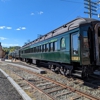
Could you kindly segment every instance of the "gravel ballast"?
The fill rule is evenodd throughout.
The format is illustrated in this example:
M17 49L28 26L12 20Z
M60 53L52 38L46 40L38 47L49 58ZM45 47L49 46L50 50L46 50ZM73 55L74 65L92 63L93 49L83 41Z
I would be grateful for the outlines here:
M0 70L0 100L24 100L22 98L11 84L8 80L3 74Z

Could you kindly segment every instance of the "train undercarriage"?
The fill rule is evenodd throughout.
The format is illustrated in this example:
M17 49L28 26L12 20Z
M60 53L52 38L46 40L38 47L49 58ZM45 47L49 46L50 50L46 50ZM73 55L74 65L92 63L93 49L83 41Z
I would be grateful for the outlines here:
M72 65L63 63L51 62L38 60L34 60L34 61L31 59L19 59L27 63L32 64L32 63L37 65L37 67L40 67L42 65L47 67L45 68L48 68L54 72L59 73L65 76L75 76L83 78L87 78L90 76L88 75L100 73L99 70L100 72L100 67L98 66L86 65L80 66L79 63L73 63Z

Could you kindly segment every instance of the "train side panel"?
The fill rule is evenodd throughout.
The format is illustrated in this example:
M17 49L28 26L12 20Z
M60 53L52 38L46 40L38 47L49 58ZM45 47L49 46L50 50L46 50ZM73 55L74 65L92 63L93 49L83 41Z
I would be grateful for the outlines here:
M32 46L27 47L27 49L32 49L30 48L38 47L41 43L41 47L44 43L44 45L47 44L55 42L57 42L56 46L57 44L57 46L55 51L50 51L46 52L42 51L44 52L40 51L42 52L39 51L34 53L35 52L29 53L23 53L22 52L21 57L25 59L25 58L32 59L40 60L49 61L55 62L66 63L71 64L71 61L78 62L80 61L80 59L73 59L71 56L71 34L77 32L79 33L79 28L75 29L69 32L64 33L60 35L47 40L43 42L41 42ZM75 55L75 57L73 58L78 58L76 57L80 58L79 56L81 55ZM63 42L64 40L65 44L61 44L64 42L61 43L61 40L64 39ZM61 45L65 46L63 49L61 46ZM25 51L26 47L25 49L22 50ZM56 41L53 41L54 40Z

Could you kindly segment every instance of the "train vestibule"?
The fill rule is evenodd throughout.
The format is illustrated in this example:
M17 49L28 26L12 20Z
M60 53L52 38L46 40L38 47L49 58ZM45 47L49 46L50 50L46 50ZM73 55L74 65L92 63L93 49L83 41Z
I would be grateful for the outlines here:
M100 67L100 23L97 23L95 26L95 50L96 54L95 52L96 61L96 65L99 65Z

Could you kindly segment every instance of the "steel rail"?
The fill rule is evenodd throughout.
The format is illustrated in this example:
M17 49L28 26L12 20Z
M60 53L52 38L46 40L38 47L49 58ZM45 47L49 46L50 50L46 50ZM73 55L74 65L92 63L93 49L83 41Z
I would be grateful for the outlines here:
M36 73L28 70L28 69L18 67L21 68L19 69L25 70L25 71L36 75L44 79L56 84L63 87L64 88L70 89L72 92L76 92L77 94L81 94L80 95L92 100L100 100L100 98L95 97L93 96L80 91L69 86L63 84L55 81L51 79ZM48 95L48 94L47 93L47 95Z
M40 92L44 93L44 94L50 98L52 100L56 100L56 99L47 93L42 90L32 83L28 81L24 78L14 72L13 73L20 78L27 83L33 88L34 88Z
M33 74L38 76L44 79L54 83L58 85L64 87L62 88L67 88L71 90L72 92L76 92L77 94L81 94L80 95L92 100L100 100L100 98L95 97L91 95L90 97L90 95L85 93L73 88L68 86L55 81L51 79L41 75L28 70L23 68L19 68Z

